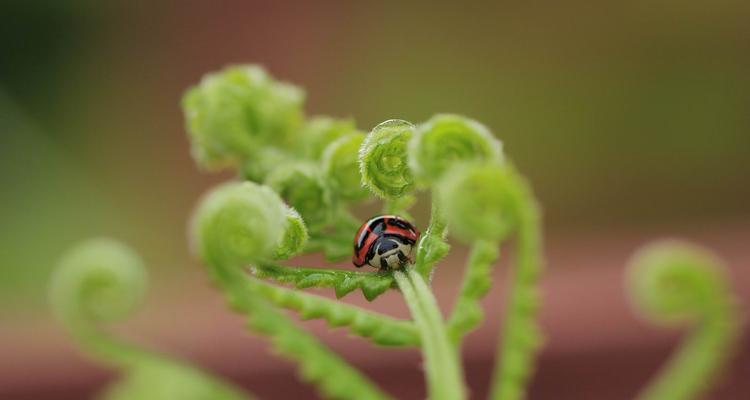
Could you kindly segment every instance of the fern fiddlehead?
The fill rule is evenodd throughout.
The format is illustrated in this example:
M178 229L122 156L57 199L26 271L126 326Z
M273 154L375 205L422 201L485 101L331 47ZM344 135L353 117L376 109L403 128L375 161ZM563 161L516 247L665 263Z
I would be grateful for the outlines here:
M690 324L695 325L681 346L651 383L640 392L638 399L647 400L679 400L696 398L707 390L715 376L726 362L739 333L738 314L735 300L731 294L727 278L722 273L723 265L714 255L695 245L675 240L664 240L646 246L637 252L630 264L627 283L631 299L638 310L647 318L657 323L670 326Z
M260 66L231 66L221 71L206 75L201 82L186 93L183 99L186 121L192 145L192 153L198 165L208 168L218 168L255 160L258 151L268 145L283 146L288 145L294 141L294 134L301 125L303 116L302 112L303 92L295 86L273 80Z
M414 133L415 127L411 123L401 120L388 120L378 125L369 133L360 147L359 158L359 163L362 183L380 198L398 198L407 194L414 189L414 179L408 164L407 151L408 142Z
M196 368L117 338L106 332L105 325L126 316L139 304L146 288L146 275L143 263L136 253L119 242L109 239L93 239L82 243L68 251L63 257L52 278L50 292L53 308L68 330L94 357L120 370L125 376L107 389L104 398L111 400L129 399L166 400L178 398L189 400L238 400L252 397Z
M296 360L300 365L302 376L316 384L321 392L327 396L339 399L379 399L388 397L341 359L329 351L311 335L298 327L287 317L273 308L268 299L268 288L250 282L242 269L246 265L266 262L272 259L283 237L287 225L283 200L267 187L247 182L227 184L209 193L201 203L196 213L193 230L198 252L216 280L225 292L232 307L246 314L252 329L271 338L271 342L278 351ZM272 301L276 300L271 292Z

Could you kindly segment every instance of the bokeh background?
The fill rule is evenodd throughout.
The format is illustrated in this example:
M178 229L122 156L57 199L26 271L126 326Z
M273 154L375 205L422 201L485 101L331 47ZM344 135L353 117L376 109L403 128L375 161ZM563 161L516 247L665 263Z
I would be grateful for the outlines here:
M264 342L245 333L241 318L231 314L187 249L186 222L201 192L230 175L200 173L190 158L179 102L183 91L205 73L231 63L261 63L276 77L305 87L308 113L354 118L364 131L390 117L422 122L438 111L460 113L484 122L504 143L506 151L533 183L545 211L549 271L543 283L547 305L541 319L549 338L531 394L532 399L622 399L632 397L679 341L680 331L655 328L632 315L622 291L622 270L631 251L652 238L675 234L709 245L726 260L741 303L750 295L750 72L750 3L738 1L534 2L376 2L134 1L124 2L4 0L0 6L0 399L90 398L115 377L80 353L48 313L45 289L58 255L78 240L92 236L109 235L133 244L149 263L153 282L146 308L120 329L132 339L197 363L269 399L313 397L312 392L294 379L294 366L265 352ZM419 398L425 394L415 351L378 349L312 322L311 329L400 398ZM498 272L498 283L485 303L491 317L468 341L465 358L472 391L481 395L485 390L504 297L504 272ZM731 368L710 396L717 399L750 399L750 351L746 335ZM448 308L465 250L459 247L435 280L442 306ZM372 307L399 316L408 315L397 297L387 296Z

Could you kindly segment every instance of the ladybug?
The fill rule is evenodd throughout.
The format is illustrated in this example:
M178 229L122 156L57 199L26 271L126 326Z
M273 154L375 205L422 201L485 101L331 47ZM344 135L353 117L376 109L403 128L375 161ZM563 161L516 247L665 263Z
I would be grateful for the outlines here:
M408 221L400 217L392 215L383 215L371 218L360 227L354 238L354 253L352 259L354 265L358 268L368 264L381 270L397 269L410 260L410 254L420 234L418 230Z

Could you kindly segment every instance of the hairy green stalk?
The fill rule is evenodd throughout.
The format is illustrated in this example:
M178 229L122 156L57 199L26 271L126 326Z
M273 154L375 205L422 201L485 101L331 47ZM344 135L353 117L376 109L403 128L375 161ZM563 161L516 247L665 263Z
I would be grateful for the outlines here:
M484 317L484 313L481 306L480 301L492 286L492 267L499 255L499 248L497 244L489 241L478 241L472 247L463 277L459 294L447 323L449 337L454 346L458 347L463 337L469 332L477 327Z
M427 279L431 279L431 276L438 261L448 254L450 247L445 239L447 231L447 224L440 211L439 200L434 194L431 205L431 215L429 224L417 245L415 261L415 267L420 274Z
M465 398L465 386L461 369L457 355L453 350L448 339L443 320L434 297L422 276L410 267L406 272L396 271L394 276L414 319L421 336L429 398L435 400L456 400Z
M490 397L495 400L515 400L524 398L528 382L535 368L534 357L542 342L542 336L537 320L539 305L538 281L542 271L540 217L536 204L523 181L513 174L513 181L517 191L515 199L518 214L517 253L512 274L511 291L498 349Z
M418 333L412 322L400 320L355 306L298 291L275 286L250 277L250 282L254 292L262 295L268 301L278 306L297 311L302 319L312 319L323 318L331 327L350 327L353 334L372 339L373 343L385 346L418 346L420 341Z

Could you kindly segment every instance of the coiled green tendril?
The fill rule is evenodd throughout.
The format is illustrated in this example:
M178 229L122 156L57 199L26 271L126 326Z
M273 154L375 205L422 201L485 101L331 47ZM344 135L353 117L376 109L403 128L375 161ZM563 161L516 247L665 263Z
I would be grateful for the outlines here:
M366 137L359 151L359 162L363 185L368 188L375 194L383 198L389 198L400 197L410 192L414 186L414 180L408 164L407 149L408 142L411 138L415 130L414 124L401 120L388 120L376 126Z
M469 244L479 240L499 241L507 235L518 226L517 210L519 199L516 187L518 186L513 177L508 165L490 164L465 164L457 165L442 179L437 187L437 193L443 213L452 233Z
M697 246L676 240L664 240L646 246L637 252L630 263L627 282L630 295L637 309L650 320L663 325L693 325L692 330L681 346L651 383L641 391L637 398L647 400L672 400L695 399L708 390L715 377L727 360L739 335L738 312L722 263L716 256Z
M124 377L107 389L102 397L110 400L131 399L164 400L180 399L193 400L235 400L251 398L230 385L202 371L175 360L118 339L105 331L103 325L125 317L136 308L145 293L147 279L143 263L139 256L128 247L114 240L101 238L84 242L68 251L63 257L51 280L50 295L53 308L73 336L96 358L121 370Z
M431 184L437 180L456 163L477 162L502 162L502 143L494 137L485 126L473 120L461 116L448 114L441 114L433 117L425 123L420 125L409 143L409 162L412 170L418 179Z

